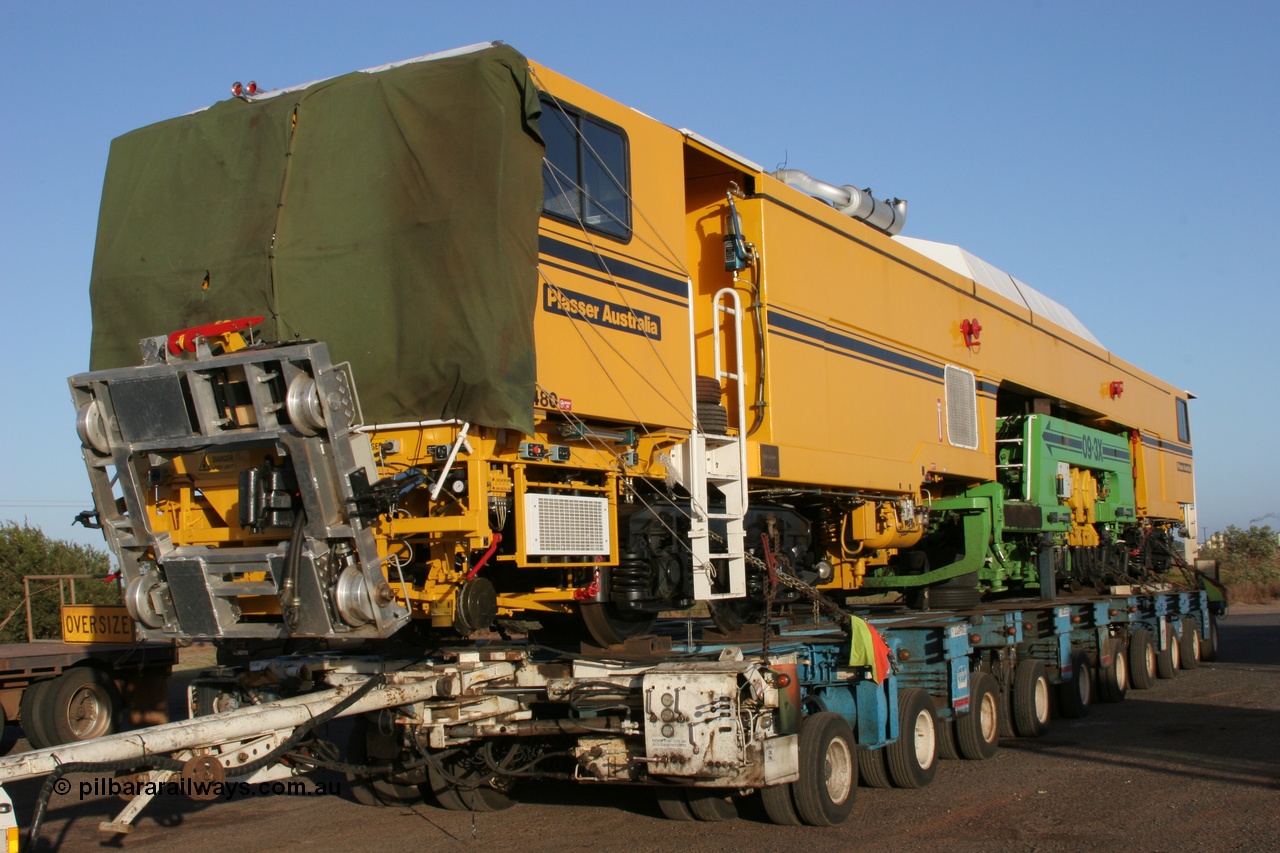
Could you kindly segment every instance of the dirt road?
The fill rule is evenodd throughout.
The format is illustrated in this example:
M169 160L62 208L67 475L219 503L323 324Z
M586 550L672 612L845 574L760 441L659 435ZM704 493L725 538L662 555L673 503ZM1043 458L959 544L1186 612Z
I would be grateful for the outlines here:
M343 796L298 795L238 797L231 801L199 803L178 796L157 798L119 847L139 851L258 851L305 850L452 851L696 850L702 853L785 850L810 852L859 850L1056 851L1095 850L1158 851L1280 850L1280 606L1236 608L1221 624L1221 659L1144 691L1132 691L1122 704L1095 706L1083 721L1057 720L1043 739L1006 741L990 762L944 762L931 788L916 791L861 789L854 815L841 828L774 827L752 799L742 803L740 820L726 823L681 823L662 820L648 790L542 784L524 792L519 806L503 812L471 815L426 807L373 809L357 805L336 777L320 777L326 787L339 786ZM76 790L54 799L41 837L61 850L83 850L100 845L97 825L124 805L116 797L78 797ZM10 785L20 822L28 824L39 783Z

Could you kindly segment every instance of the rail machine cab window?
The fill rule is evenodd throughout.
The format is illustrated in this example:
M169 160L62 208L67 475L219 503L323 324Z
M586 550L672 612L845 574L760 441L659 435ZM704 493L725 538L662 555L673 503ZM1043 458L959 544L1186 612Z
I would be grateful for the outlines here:
M622 240L629 240L631 228L626 138L621 131L549 98L543 96L540 128L547 146L543 169L544 191L543 212Z

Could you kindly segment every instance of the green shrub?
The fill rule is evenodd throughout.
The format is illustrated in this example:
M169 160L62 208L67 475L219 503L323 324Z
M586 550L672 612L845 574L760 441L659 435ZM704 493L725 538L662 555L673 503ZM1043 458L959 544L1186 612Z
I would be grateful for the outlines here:
M107 554L92 548L49 538L38 528L9 522L0 525L0 642L26 642L27 636L23 580L25 576L46 575L85 574L104 577L112 570ZM34 581L30 584L34 637L54 640L60 636L58 581ZM97 579L76 581L76 600L81 603L116 603L119 599L119 586L116 582L106 583ZM70 582L63 581L63 586L70 601Z
M1218 560L1220 568L1220 579L1228 588L1231 601L1237 603L1264 603L1280 597L1280 547L1276 533L1269 525L1261 527L1251 526L1247 531L1232 525L1224 532L1221 546L1201 549L1200 558Z

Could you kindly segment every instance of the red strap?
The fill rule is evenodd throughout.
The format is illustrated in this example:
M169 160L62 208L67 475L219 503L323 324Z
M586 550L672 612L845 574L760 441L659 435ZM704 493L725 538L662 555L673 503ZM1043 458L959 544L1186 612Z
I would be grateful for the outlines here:
M180 354L184 349L188 352L195 352L195 341L197 337L213 337L230 332L239 331L251 327L263 321L264 316L242 318L230 320L223 320L169 333L167 342L168 350L174 355Z

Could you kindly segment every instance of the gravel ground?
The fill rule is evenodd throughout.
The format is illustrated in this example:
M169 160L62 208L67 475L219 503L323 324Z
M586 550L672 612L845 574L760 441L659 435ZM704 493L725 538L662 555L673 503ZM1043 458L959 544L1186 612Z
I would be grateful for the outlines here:
M59 850L82 850L102 844L140 851L231 850L379 850L561 851L590 850L806 851L956 850L963 851L1175 851L1280 850L1280 605L1237 607L1220 625L1220 660L1130 695L1122 704L1094 706L1084 720L1056 720L1043 739L1006 741L992 761L944 763L931 787L918 791L861 789L853 817L837 828L777 827L768 823L758 802L742 801L740 820L723 823L682 823L663 820L646 789L540 783L525 791L518 806L500 813L456 813L425 806L377 809L356 805L340 779L323 775L319 781L342 796L288 795L237 798L226 802L196 802L180 797L160 797L148 807L130 835L108 840L96 828L124 804L110 797L55 796L41 837ZM28 824L40 782L33 780L8 786L22 824ZM207 663L207 649L184 649L184 667Z

